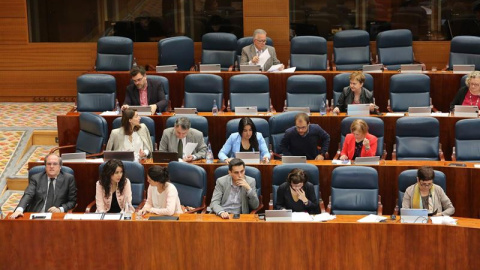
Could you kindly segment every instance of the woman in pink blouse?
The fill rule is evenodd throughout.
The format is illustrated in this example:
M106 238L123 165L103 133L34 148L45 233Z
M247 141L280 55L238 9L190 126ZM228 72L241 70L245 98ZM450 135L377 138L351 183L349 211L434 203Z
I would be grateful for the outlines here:
M153 166L148 169L147 177L149 185L148 190L147 201L144 207L139 212L139 214L151 213L159 215L171 216L171 215L183 213L177 190L173 184L169 180L168 170L164 167L158 166Z

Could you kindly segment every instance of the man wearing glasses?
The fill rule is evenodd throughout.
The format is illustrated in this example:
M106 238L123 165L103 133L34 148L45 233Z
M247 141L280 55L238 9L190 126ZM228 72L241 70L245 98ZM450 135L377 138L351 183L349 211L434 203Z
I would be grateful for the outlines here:
M260 63L269 55L262 67L262 71L268 71L272 65L282 64L277 58L275 48L271 46L266 45L267 37L267 32L261 29L256 29L253 34L253 44L246 46L242 49L241 61L240 65L256 65ZM277 70L282 70L284 69L283 65Z
M62 161L58 155L54 154L48 154L45 159L45 172L38 173L29 176L29 183L14 213L9 217L13 219L19 216L23 216L23 212L51 212L49 213L65 212L75 207L77 200L77 189L75 179L73 175L61 171Z
M167 106L167 101L166 101L164 88L162 83L147 78L145 68L141 66L137 66L130 69L130 74L132 78L133 84L128 85L125 95L125 99L122 108L122 110L128 109L129 105L136 106L150 106L151 110L151 114L155 114L157 112L161 112L165 110Z
M317 124L310 124L308 115L304 113L300 113L295 116L295 126L287 129L281 143L282 154L285 156L306 156L308 160L324 160L324 159L329 147L330 135L326 132ZM320 141L321 146L320 151L317 146Z

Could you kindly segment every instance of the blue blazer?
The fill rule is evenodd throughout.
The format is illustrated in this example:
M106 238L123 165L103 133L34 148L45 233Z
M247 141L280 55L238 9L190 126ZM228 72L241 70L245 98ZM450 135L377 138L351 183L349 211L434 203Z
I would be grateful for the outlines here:
M223 146L218 155L218 158L223 161L230 157L234 157L236 152L240 152L241 136L237 131L236 133L232 133L226 142ZM258 143L260 149L260 155L262 159L266 156L270 159L270 154L269 152L262 134L259 132L257 132L256 135ZM259 149L255 149L256 152Z

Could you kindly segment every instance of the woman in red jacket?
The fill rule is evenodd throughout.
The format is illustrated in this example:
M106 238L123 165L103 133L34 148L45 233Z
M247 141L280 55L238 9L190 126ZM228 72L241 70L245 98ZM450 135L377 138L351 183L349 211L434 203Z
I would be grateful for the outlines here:
M340 160L353 160L357 157L366 157L375 156L377 148L377 139L375 136L368 133L368 126L365 120L357 119L352 122L350 129L351 133L346 136L344 142L341 153Z

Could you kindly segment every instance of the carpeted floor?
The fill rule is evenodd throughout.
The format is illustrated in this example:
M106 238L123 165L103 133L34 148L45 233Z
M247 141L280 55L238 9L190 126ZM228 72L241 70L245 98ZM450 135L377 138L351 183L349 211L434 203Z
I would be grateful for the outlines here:
M57 125L56 116L59 114L64 114L74 107L74 103L24 103L2 102L0 104L0 127L28 127L36 129L56 129Z

